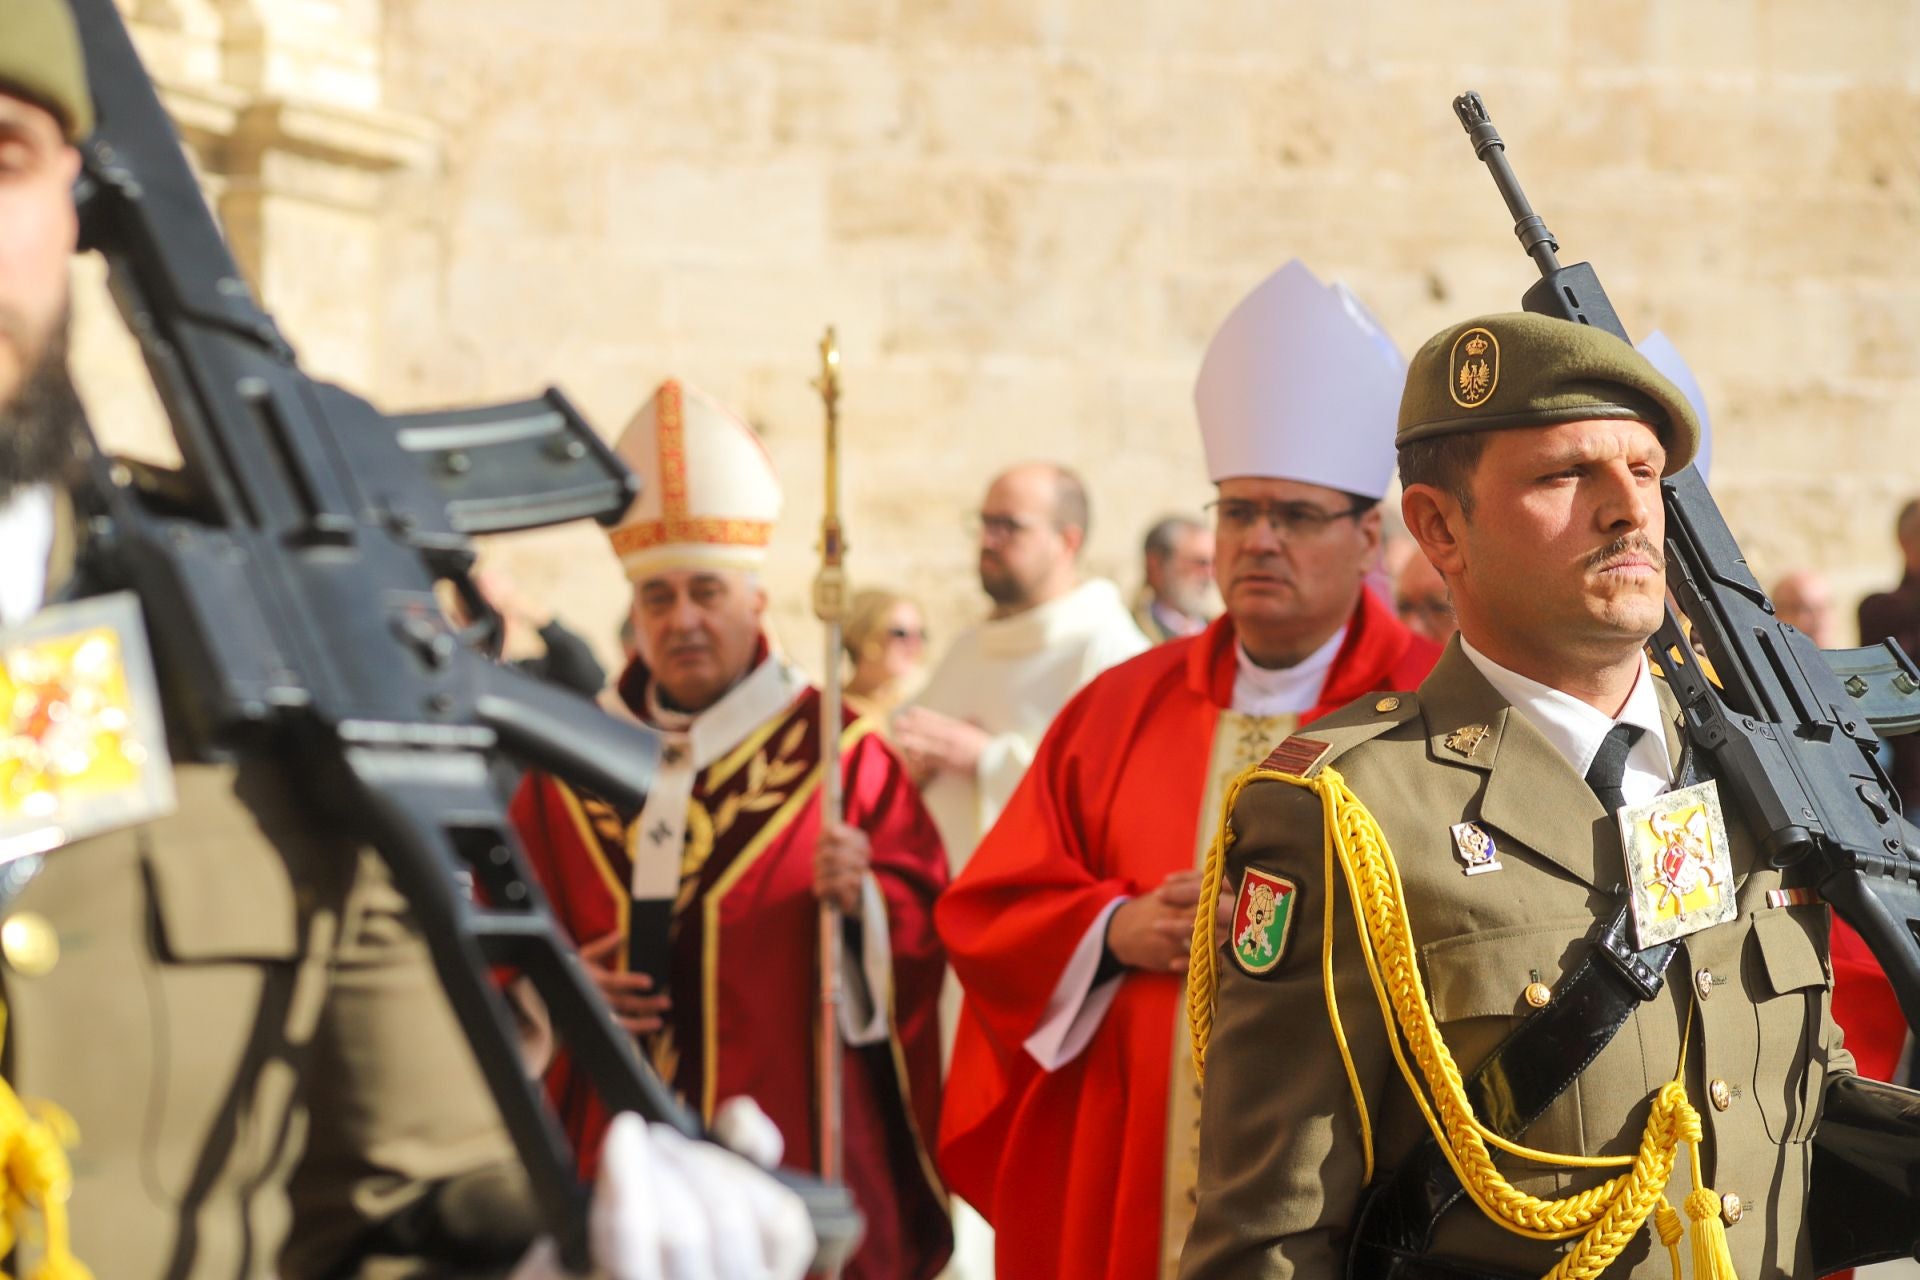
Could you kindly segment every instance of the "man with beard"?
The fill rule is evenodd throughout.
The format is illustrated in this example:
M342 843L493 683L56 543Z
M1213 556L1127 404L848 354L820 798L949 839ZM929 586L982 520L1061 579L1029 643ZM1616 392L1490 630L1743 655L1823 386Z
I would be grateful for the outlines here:
M659 770L639 812L621 811L548 775L529 774L511 812L557 913L624 1029L635 1035L664 1078L708 1121L732 1098L753 1097L777 1125L790 1165L818 1170L815 1058L819 902L832 901L845 916L841 1102L845 1180L866 1218L866 1237L843 1274L850 1280L929 1280L946 1263L950 1240L941 1185L919 1135L936 1131L941 1094L937 1002L945 959L931 924L931 904L948 880L939 838L903 766L873 722L849 708L839 734L843 812L823 813L820 690L771 648L764 625L767 596L758 579L781 500L777 475L750 427L703 393L670 380L659 387L622 434L617 451L650 484L609 536L630 580L638 655L616 684L625 710L663 735ZM560 1058L547 1074L548 1089L588 1170L597 1162L608 1117L572 1060ZM649 946L665 932L664 957Z
M1061 712L1018 791L936 913L965 994L941 1138L942 1164L955 1190L981 1210L998 1233L997 1269L1002 1280L1149 1280L1170 1274L1192 1214L1199 1108L1181 1015L1187 943L1200 895L1199 864L1212 838L1226 784L1293 730L1368 690L1404 687L1425 675L1439 649L1412 635L1362 583L1380 549L1380 502L1392 475L1392 425L1402 360L1356 298L1293 262L1266 280L1229 315L1204 357L1194 395L1209 471L1216 485L1217 576L1227 612L1196 637L1165 643L1096 679Z
M960 633L914 703L894 717L894 737L918 779L957 874L1022 777L1047 726L1068 698L1096 675L1148 647L1114 584L1101 578L1081 582L1078 563L1089 529L1089 501L1079 476L1058 464L1034 463L1013 467L992 480L977 516L979 581L994 606L987 620Z
M1143 585L1134 603L1133 620L1154 644L1199 633L1219 611L1213 579L1214 535L1208 524L1189 516L1174 515L1157 520L1145 536L1142 549Z
M138 628L113 598L94 598L70 495L85 433L64 362L69 268L78 230L72 188L94 113L74 22L64 0L8 0L0 6L0 834L0 993L6 1081L0 1083L0 1235L20 1273L44 1277L143 1276L299 1277L352 1274L504 1274L525 1251L537 1225L525 1179L416 928L378 858L305 803L298 779L256 752L229 763L169 762L160 716L119 690L148 668ZM623 1116L618 1171L603 1184L595 1258L614 1277L661 1276L663 1236L682 1249L667 1274L709 1280L718 1247L736 1259L730 1275L799 1274L811 1250L803 1209L732 1155L654 1132ZM774 1236L740 1243L741 1217L700 1212L688 1189L756 1199L743 1224L767 1223ZM685 1208L663 1232L658 1205L671 1193ZM552 1275L533 1259L516 1276Z
M1664 613L1662 477L1689 465L1700 437L1697 415L1682 392L1638 352L1603 330L1526 313L1456 323L1427 342L1410 365L1397 433L1405 525L1451 588L1460 631L1419 691L1365 698L1281 746L1230 797L1229 842L1211 865L1237 893L1230 929L1195 927L1191 1014L1205 1085L1198 1212L1180 1272L1183 1280L1348 1276L1675 1275L1690 1244L1694 1277L1812 1275L1804 1210L1824 1077L1852 1068L1827 1009L1827 908L1813 891L1773 865L1685 748L1679 705L1651 671L1645 646Z

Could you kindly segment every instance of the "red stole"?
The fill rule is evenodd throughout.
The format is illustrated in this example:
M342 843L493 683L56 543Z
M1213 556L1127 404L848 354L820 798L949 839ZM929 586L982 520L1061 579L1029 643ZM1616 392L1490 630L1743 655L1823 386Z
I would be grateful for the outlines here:
M740 1093L754 1097L782 1132L789 1166L818 1169L812 1116L816 922L811 866L820 823L819 698L811 687L700 772L695 782L671 940L671 1010L667 1030L648 1047L664 1076L708 1120L721 1102ZM945 961L931 922L931 906L947 881L945 852L901 764L869 721L850 721L841 741L847 819L870 836L874 873L887 905L893 980L892 1034L887 1042L844 1051L847 1180L869 1221L867 1239L846 1273L851 1278L924 1280L939 1271L951 1247L943 1195L925 1143L937 1132L941 1096L936 998ZM529 775L511 811L562 925L581 943L625 930L631 879L632 818L545 775ZM596 1165L607 1117L563 1056L548 1070L547 1087L589 1174ZM634 706L639 683L627 678L620 687Z
M1164 644L1101 675L1069 703L1050 728L1015 796L936 911L939 928L966 993L948 1083L940 1142L941 1167L954 1190L979 1209L998 1231L996 1267L1001 1280L1150 1280L1159 1268L1170 1059L1184 984L1174 976L1128 975L1085 1052L1055 1072L1043 1072L1021 1046L1038 1025L1059 973L1100 912L1119 895L1138 896L1192 863L1200 807L1217 716L1230 702L1236 667L1232 621L1223 617L1198 636ZM1311 721L1371 690L1416 688L1438 657L1439 648L1407 631L1382 603L1364 591Z

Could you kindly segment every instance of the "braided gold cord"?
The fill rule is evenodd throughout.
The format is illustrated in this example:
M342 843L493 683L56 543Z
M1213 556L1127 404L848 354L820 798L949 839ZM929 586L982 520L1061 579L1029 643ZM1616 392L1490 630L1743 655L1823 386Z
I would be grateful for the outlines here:
M1699 1143L1699 1118L1678 1078L1662 1087L1650 1108L1639 1149L1630 1157L1581 1157L1537 1150L1506 1140L1475 1118L1459 1068L1432 1016L1407 913L1400 870L1378 824L1336 770L1324 768L1311 780L1266 770L1261 775L1314 791L1326 810L1330 884L1333 858L1337 855L1356 917L1356 931L1394 1059L1456 1177L1484 1214L1508 1231L1537 1241L1581 1237L1548 1273L1548 1280L1591 1280L1610 1266L1663 1200L1682 1142ZM1494 1163L1494 1149L1560 1169L1625 1169L1593 1188L1554 1200L1529 1195L1513 1185ZM1332 984L1331 955L1323 959L1331 1017L1345 1055ZM1366 1108L1348 1062L1364 1127ZM1695 1248L1701 1245L1701 1224L1695 1221ZM1695 1188L1700 1185L1695 1145Z
M1212 1029L1218 982L1218 950L1215 933L1218 900L1223 882L1225 857L1236 839L1229 820L1240 793L1248 783L1261 776L1281 776L1255 766L1237 776L1226 790L1215 835L1203 864L1200 899L1196 907L1187 983L1187 1014L1196 1079L1204 1083L1205 1057Z

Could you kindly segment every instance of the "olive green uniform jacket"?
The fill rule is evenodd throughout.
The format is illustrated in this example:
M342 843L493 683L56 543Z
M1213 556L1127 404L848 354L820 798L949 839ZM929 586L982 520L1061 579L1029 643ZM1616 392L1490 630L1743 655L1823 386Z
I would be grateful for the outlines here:
M1470 1073L1531 1009L1523 993L1534 980L1552 986L1580 960L1596 918L1614 913L1625 874L1616 825L1562 755L1480 675L1454 641L1417 695L1365 700L1315 725L1308 736L1333 745L1328 759L1375 816L1397 860L1433 1015L1463 1072ZM1330 1026L1321 968L1326 894L1334 897L1334 985L1345 1030L1373 1121L1377 1176L1398 1166L1428 1130L1390 1053L1376 996L1360 956L1345 883L1327 884L1320 799L1286 781L1258 780L1244 788L1232 812L1228 885L1254 866L1298 885L1290 935L1278 967L1256 979L1224 957L1204 1087L1198 1213L1182 1259L1182 1280L1279 1280L1340 1275L1363 1190L1362 1145L1354 1102ZM1781 886L1725 798L1738 917L1682 940L1660 995L1637 1009L1610 1043L1521 1139L1533 1148L1574 1155L1629 1155L1638 1143L1654 1092L1675 1075L1690 1007L1694 1010L1685 1086L1704 1123L1706 1184L1743 1202L1726 1233L1739 1280L1810 1273L1803 1213L1819 1097L1827 1073L1852 1069L1830 1017L1825 905L1769 907L1766 891ZM1463 1197L1440 1221L1433 1253L1523 1275L1545 1274L1561 1247L1506 1234ZM1594 1184L1605 1174L1552 1172L1503 1156L1500 1165L1521 1190L1552 1197ZM1495 837L1501 871L1465 876L1449 828L1476 819ZM1670 1280L1671 1263L1648 1225L1605 1274ZM1478 724L1489 732L1471 755L1445 745L1454 732ZM1671 759L1681 760L1676 711L1662 684ZM1684 1148L1668 1196L1677 1209L1690 1186Z
M103 1280L145 1276L238 1277L404 1274L421 1269L405 1262L369 1263L364 1255L459 1247L497 1256L524 1246L530 1208L497 1112L402 901L378 859L337 832L299 794L296 781L265 760L232 766L182 765L174 770L178 804L171 816L54 850L22 890L0 902L0 943L32 933L6 924L33 915L51 924L59 943L55 961L0 944L7 1078L24 1100L47 1099L70 1111L78 1125L71 1210L75 1255ZM72 551L71 525L63 511L51 581L63 583Z

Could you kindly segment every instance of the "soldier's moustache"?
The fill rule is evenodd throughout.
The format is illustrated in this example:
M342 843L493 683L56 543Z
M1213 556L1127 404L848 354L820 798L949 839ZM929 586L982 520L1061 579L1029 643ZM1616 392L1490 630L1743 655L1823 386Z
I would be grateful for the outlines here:
M1587 564L1589 569L1597 572L1610 567L1612 563L1630 555L1638 555L1646 558L1656 570L1664 572L1664 556L1661 550L1650 537L1643 533L1636 532L1623 535L1589 555Z
M82 409L68 370L68 321L64 313L50 332L12 399L0 405L0 503L11 497L19 489L55 481L66 473L81 443ZM33 350L24 320L10 309L0 308L0 327L22 352Z

